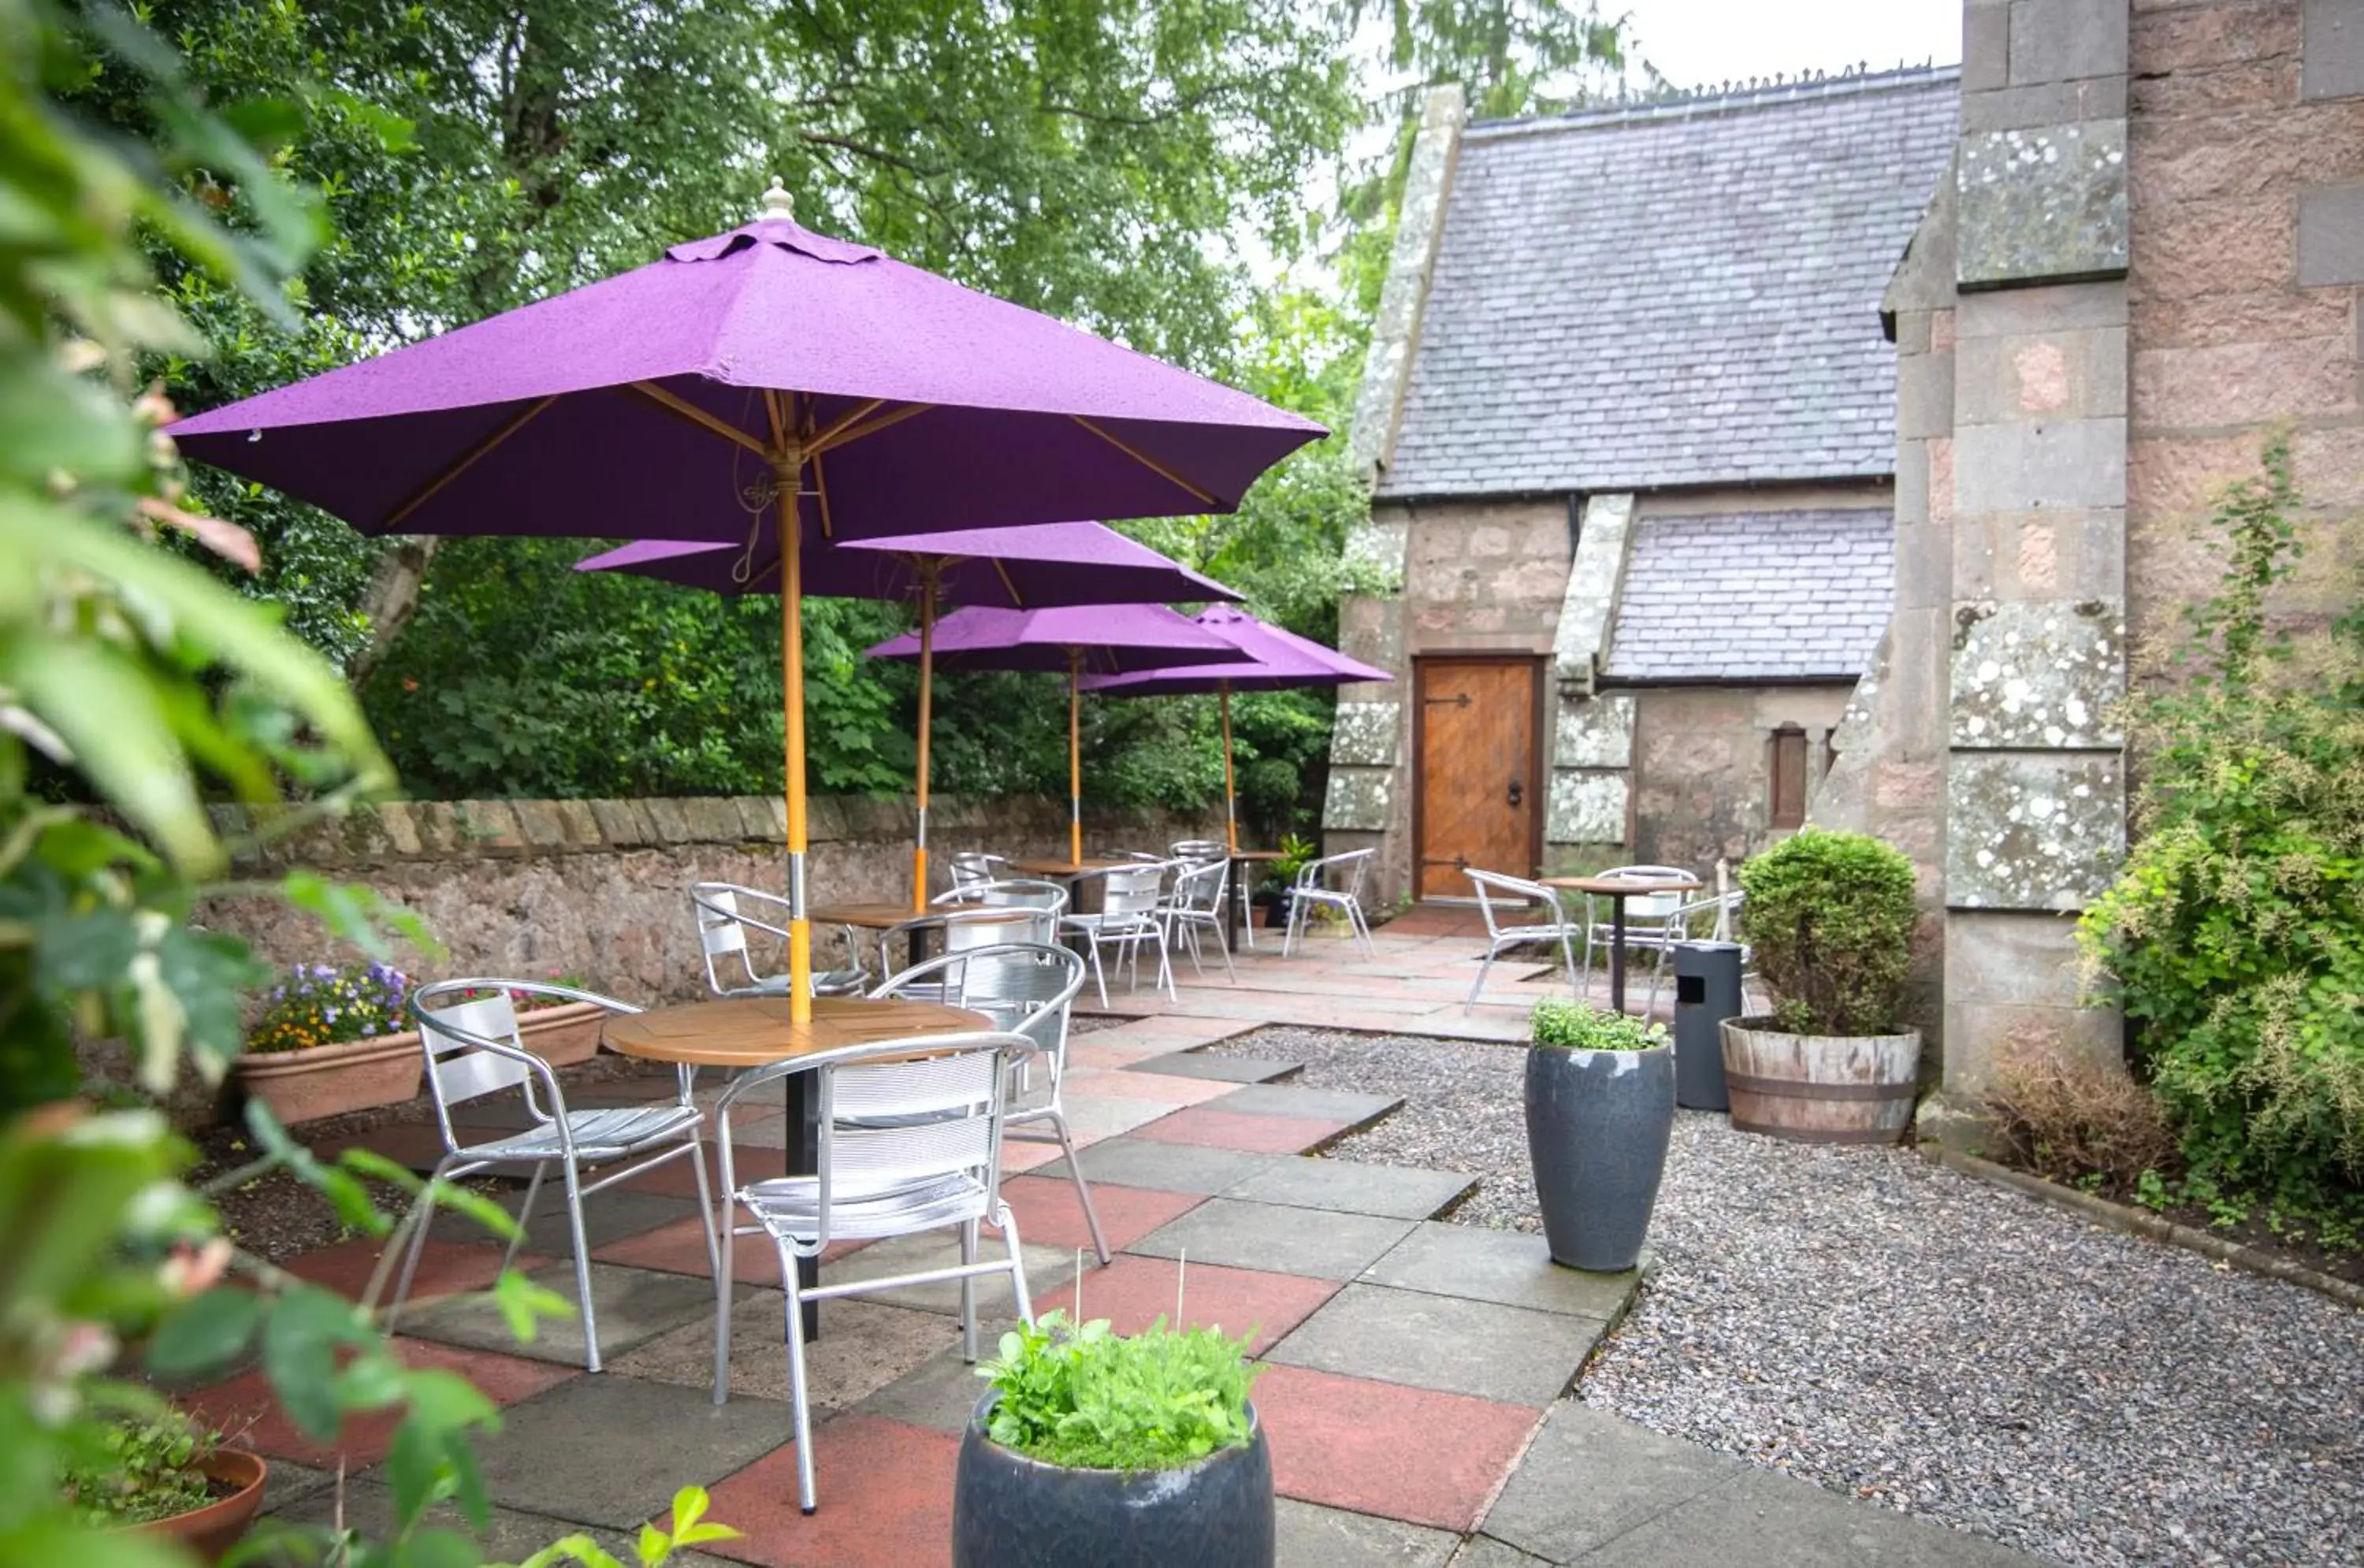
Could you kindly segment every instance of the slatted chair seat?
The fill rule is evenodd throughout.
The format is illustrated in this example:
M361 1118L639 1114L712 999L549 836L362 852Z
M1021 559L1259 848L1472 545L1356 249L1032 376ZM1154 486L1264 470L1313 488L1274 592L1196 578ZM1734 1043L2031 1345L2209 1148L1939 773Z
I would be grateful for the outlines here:
M668 1104L636 1107L612 1107L566 1112L566 1135L563 1138L556 1123L541 1125L492 1141L468 1146L472 1157L506 1162L562 1158L563 1146L571 1139L576 1158L595 1163L627 1157L643 1149L675 1138L703 1118L696 1106Z

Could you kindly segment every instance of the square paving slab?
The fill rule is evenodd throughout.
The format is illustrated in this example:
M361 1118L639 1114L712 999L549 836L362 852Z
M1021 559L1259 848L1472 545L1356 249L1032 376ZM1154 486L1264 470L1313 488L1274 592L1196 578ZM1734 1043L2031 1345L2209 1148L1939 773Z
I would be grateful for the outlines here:
M957 1347L957 1321L944 1315L854 1299L824 1304L822 1333L806 1348L811 1405L817 1413L849 1407L931 1357ZM785 1297L775 1291L754 1292L733 1307L730 1395L783 1401L790 1396L785 1342ZM687 1325L615 1360L608 1371L614 1375L645 1378L711 1390L715 1351L712 1324L709 1320Z
M861 1400L856 1407L857 1412L953 1433L961 1431L988 1389L986 1381L977 1375L977 1366L998 1352L997 1345L988 1341L980 1344L980 1363L965 1363L956 1347L932 1356Z
M422 1306L449 1296L490 1289L500 1273L504 1247L487 1238L471 1241L442 1241L430 1237L422 1249L407 1301ZM374 1238L359 1238L304 1254L283 1264L288 1273L357 1300L365 1293L384 1244ZM555 1261L547 1254L520 1251L512 1266L529 1273ZM388 1275L384 1294L389 1298L401 1264L398 1257Z
M720 1407L712 1404L710 1389L608 1374L582 1376L506 1412L502 1431L477 1439L476 1449L489 1495L506 1507L613 1529L634 1530L643 1522L669 1512L674 1493L686 1484L711 1485L789 1440L793 1419L786 1403L738 1397Z
M297 1428L279 1404L263 1371L244 1373L184 1402L204 1424L238 1435L238 1442L274 1460L287 1460L333 1472L340 1453L354 1469L382 1459L402 1416L396 1410L349 1415L334 1439L318 1442ZM404 1337L395 1340L405 1363L414 1369L449 1371L465 1377L497 1405L508 1405L538 1396L576 1375L574 1371L511 1355L488 1353Z
M582 1204L585 1235L594 1252L628 1237L697 1215L696 1201L629 1189L622 1184L585 1197ZM552 1258L573 1257L572 1229L559 1177L554 1173L545 1180L526 1230L525 1248ZM439 1207L429 1230L430 1240L504 1244L473 1218ZM504 1195L501 1206L514 1217L522 1203L522 1192ZM687 1174L686 1161L677 1162Z
M595 1529L585 1532L582 1524L495 1505L487 1529L479 1539L485 1562L520 1562L569 1535L589 1533L596 1543L623 1562L633 1562L632 1547L638 1530ZM349 1479L344 1498L344 1524L377 1542L389 1540L396 1521L392 1488L375 1478ZM332 1493L311 1496L298 1505L278 1511L279 1518L293 1523L328 1527L335 1518L337 1500ZM426 1525L474 1536L474 1529L456 1505L447 1503L428 1510ZM668 1568L712 1568L728 1561L690 1550L668 1558ZM261 1568L292 1568L318 1559L289 1550L262 1555Z
M1086 1178L1095 1185L1105 1183L1209 1195L1220 1193L1266 1168L1274 1157L1251 1152L1132 1138L1113 1138L1081 1151L1079 1158ZM1043 1174L1064 1179L1065 1173L1064 1161L1043 1168Z
M713 1283L708 1279L594 1262L591 1269L593 1303L603 1359L612 1359L691 1321L711 1321L715 1300ZM496 1351L577 1367L584 1365L585 1335L579 1316L543 1320L532 1343L519 1345L498 1308L485 1300L462 1298L401 1319L406 1332L453 1345ZM531 1275L534 1281L574 1305L576 1286L573 1265L557 1264Z
M1012 1208L1023 1243L1089 1249L1090 1238L1076 1187L1069 1178L1028 1174L1005 1179L1001 1188L1003 1198ZM1092 1199L1109 1248L1120 1251L1203 1201L1196 1195L1107 1184L1092 1184Z
M1156 1257L1188 1256L1188 1261L1342 1281L1353 1279L1411 1230L1411 1222L1361 1215L1327 1213L1217 1197L1137 1242L1130 1251Z
M1271 1115L1303 1119L1332 1120L1357 1127L1387 1114L1403 1104L1400 1097L1308 1087L1293 1084L1257 1084L1244 1086L1223 1097L1220 1108L1231 1112Z
M1606 1275L1567 1268L1552 1262L1545 1240L1539 1235L1442 1223L1423 1223L1366 1272L1366 1283L1610 1321L1620 1315L1639 1287L1640 1271Z
M1444 1568L1459 1541L1452 1533L1284 1497L1277 1499L1277 1568Z
M1218 1326L1232 1338L1251 1335L1250 1354L1258 1354L1302 1322L1333 1295L1339 1286L1329 1281L1191 1262L1178 1267L1167 1259L1120 1254L1107 1269L1087 1269L1082 1277L1082 1321L1107 1318L1118 1333L1130 1335L1146 1330L1160 1316L1176 1324L1177 1282L1181 1288L1181 1326ZM1036 1302L1038 1313L1058 1307L1076 1317L1076 1295L1072 1286L1065 1293Z
M1603 1325L1594 1319L1364 1284L1349 1284L1294 1330L1268 1356L1276 1362L1544 1407L1561 1396L1600 1337Z
M1476 1187L1477 1178L1460 1173L1317 1158L1297 1157L1279 1160L1221 1195L1232 1198L1293 1207L1424 1221L1444 1211Z
M1129 1070L1133 1072L1211 1080L1244 1084L1265 1083L1285 1078L1301 1071L1301 1062L1239 1056L1198 1051L1167 1053L1132 1063Z
M1658 1516L1745 1473L1745 1462L1658 1433L1574 1401L1556 1402L1525 1455L1485 1518L1484 1532L1555 1563L1574 1561Z
M1222 1108L1228 1097L1223 1102L1185 1108L1135 1129L1134 1136L1146 1140L1187 1143L1279 1155L1294 1155L1321 1146L1347 1130L1347 1124L1337 1120L1235 1113Z
M833 1568L928 1568L950 1562L953 1481L959 1440L952 1433L859 1414L834 1418L814 1431L817 1513L804 1517L797 1507L794 1448L783 1448L712 1488L710 1517L744 1531L742 1540L711 1543L706 1550L745 1562L771 1565L830 1564Z
M1677 1506L1611 1541L1581 1561L1590 1568L1669 1568L1676 1564L1766 1561L1768 1542L1778 1542L1780 1560L1841 1568L2035 1568L2037 1560L1992 1540L1830 1493L1807 1481L1750 1466L1745 1473Z
M1277 1491L1286 1496L1448 1530L1467 1531L1536 1422L1530 1407L1285 1366L1274 1366L1258 1380L1254 1397L1270 1435Z
M960 1259L957 1235L948 1230L896 1237L874 1242L840 1261L823 1262L821 1283L831 1285L958 1265ZM1025 1238L1021 1221L1020 1249L1030 1291L1040 1300L1049 1297L1070 1284L1075 1265L1073 1251L1060 1246L1037 1246ZM856 1297L900 1307L949 1314L958 1312L959 1283L945 1282L880 1290L875 1296ZM976 1280L981 1334L986 1344L1018 1318L1007 1273ZM1000 1239L987 1232L980 1242L979 1261L998 1261L1006 1256ZM820 1304L825 1330L831 1302Z

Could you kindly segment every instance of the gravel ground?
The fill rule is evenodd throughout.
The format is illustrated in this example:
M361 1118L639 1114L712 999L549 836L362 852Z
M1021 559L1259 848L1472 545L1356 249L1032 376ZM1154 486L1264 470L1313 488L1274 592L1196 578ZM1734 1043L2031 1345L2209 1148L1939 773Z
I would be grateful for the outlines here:
M1582 1397L1634 1421L2073 1564L2364 1562L2364 1315L2312 1293L2102 1229L1899 1151L1795 1145L1734 1132L1718 1115L1680 1112L1651 1238L1661 1268L1584 1379ZM1270 1029L1214 1049L1305 1060L1304 1084L1405 1095L1406 1109L1335 1150L1339 1156L1479 1172L1485 1185L1454 1219L1534 1229L1514 1048Z

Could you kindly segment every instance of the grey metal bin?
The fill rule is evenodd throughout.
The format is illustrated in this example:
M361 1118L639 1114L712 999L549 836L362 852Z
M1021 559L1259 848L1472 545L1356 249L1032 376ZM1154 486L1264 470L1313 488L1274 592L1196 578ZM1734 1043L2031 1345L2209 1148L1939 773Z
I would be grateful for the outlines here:
M1725 1110L1730 1106L1722 1056L1721 1023L1742 1013L1742 947L1737 943L1702 940L1677 942L1673 950L1676 995L1674 1034L1677 1105L1687 1108Z

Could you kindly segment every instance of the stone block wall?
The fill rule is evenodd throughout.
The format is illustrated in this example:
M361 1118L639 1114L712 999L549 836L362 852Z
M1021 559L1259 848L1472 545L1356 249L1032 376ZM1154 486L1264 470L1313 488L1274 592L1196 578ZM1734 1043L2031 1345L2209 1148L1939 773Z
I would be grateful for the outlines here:
M1794 725L1806 735L1810 792L1828 739L1839 723L1853 694L1845 685L1649 688L1631 695L1636 706L1634 782L1635 829L1629 859L1635 863L1679 865L1704 873L1720 859L1737 863L1783 836L1770 827L1770 742L1774 730Z

